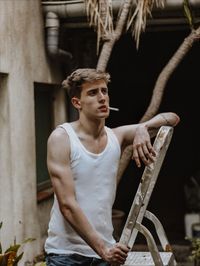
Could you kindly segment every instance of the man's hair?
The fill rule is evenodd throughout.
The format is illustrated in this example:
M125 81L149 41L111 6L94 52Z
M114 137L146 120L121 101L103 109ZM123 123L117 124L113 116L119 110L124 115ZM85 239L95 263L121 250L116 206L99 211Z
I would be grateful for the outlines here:
M103 79L106 83L107 85L109 81L110 83L110 74L105 72L99 71L95 70L97 69L89 68L80 68L72 72L62 83L62 87L67 90L68 93L70 98L72 98L75 96L80 98L81 93L82 85L84 82L91 82L97 80Z

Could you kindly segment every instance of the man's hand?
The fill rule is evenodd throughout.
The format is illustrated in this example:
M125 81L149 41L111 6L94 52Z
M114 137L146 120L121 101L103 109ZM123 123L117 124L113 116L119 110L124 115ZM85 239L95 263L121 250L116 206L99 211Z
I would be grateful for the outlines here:
M154 162L154 161L156 154L152 146L150 136L146 127L144 124L139 124L136 130L135 136L133 142L133 152L132 159L135 160L137 166L140 167L141 167L141 161L146 165L150 164L150 163Z
M113 266L118 266L124 264L128 255L128 253L130 250L129 248L124 245L120 243L116 243L112 248L106 250L105 254L103 259L109 263Z

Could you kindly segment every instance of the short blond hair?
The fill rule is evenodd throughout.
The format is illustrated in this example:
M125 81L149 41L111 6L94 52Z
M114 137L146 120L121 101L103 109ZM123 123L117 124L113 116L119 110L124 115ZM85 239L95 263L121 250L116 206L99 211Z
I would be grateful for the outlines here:
M110 74L106 72L98 71L96 69L90 68L79 68L71 73L62 83L62 87L67 90L70 98L74 97L75 96L80 97L81 93L82 85L84 82L91 82L96 80L103 79L107 85L109 81L110 83Z

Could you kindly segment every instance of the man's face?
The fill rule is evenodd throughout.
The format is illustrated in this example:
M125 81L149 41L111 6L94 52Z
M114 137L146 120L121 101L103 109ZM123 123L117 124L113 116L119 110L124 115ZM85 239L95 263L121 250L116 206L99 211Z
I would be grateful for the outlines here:
M86 115L91 117L102 118L107 118L109 115L109 102L108 89L106 83L102 78L101 80L97 80L92 82L87 82L83 83L82 88L81 95L79 101L80 108L77 108Z

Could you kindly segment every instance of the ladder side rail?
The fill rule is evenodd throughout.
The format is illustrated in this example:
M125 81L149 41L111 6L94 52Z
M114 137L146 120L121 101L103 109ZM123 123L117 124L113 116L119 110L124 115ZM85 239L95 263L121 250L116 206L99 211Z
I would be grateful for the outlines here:
M173 132L173 128L166 126L162 126L159 130L153 145L157 155L154 163L153 163L148 166L146 166L144 171L137 191L133 202L121 236L120 242L131 247L135 240L137 234L137 230L133 230L135 234L132 234L133 228L135 227L136 221L141 223L147 206L154 186L156 182L157 177L161 167L163 159L169 145ZM129 245L129 241L130 242L131 245ZM149 188L150 186L151 184L151 188ZM130 241L132 237L131 242Z
M154 226L159 240L163 249L163 251L169 252L173 250L172 249L165 232L164 228L161 223L159 219L151 212L147 210L146 211L144 217L151 221L152 222Z
M152 235L148 229L143 225L139 223L136 222L135 228L141 233L143 234L147 242L148 248L151 254L153 260L156 266L164 266L158 249L154 239Z
M146 177L145 175L144 177L145 179L149 179L149 185L145 195L144 194L143 203L137 217L137 222L142 223L143 218L147 207L154 188L163 162L168 148L172 137L173 132L172 128L168 127L162 127L159 132L158 131L157 137L154 142L154 148L157 154L155 162L146 167L149 172ZM129 246L132 247L134 243L137 236L137 230L133 229L129 242Z
M171 252L171 256L169 264L169 266L176 266L177 264L175 257L173 253L172 248L170 244L166 234L163 226L159 219L151 212L147 210L146 211L144 217L148 219L153 223L159 240L163 249L163 251L167 252Z

